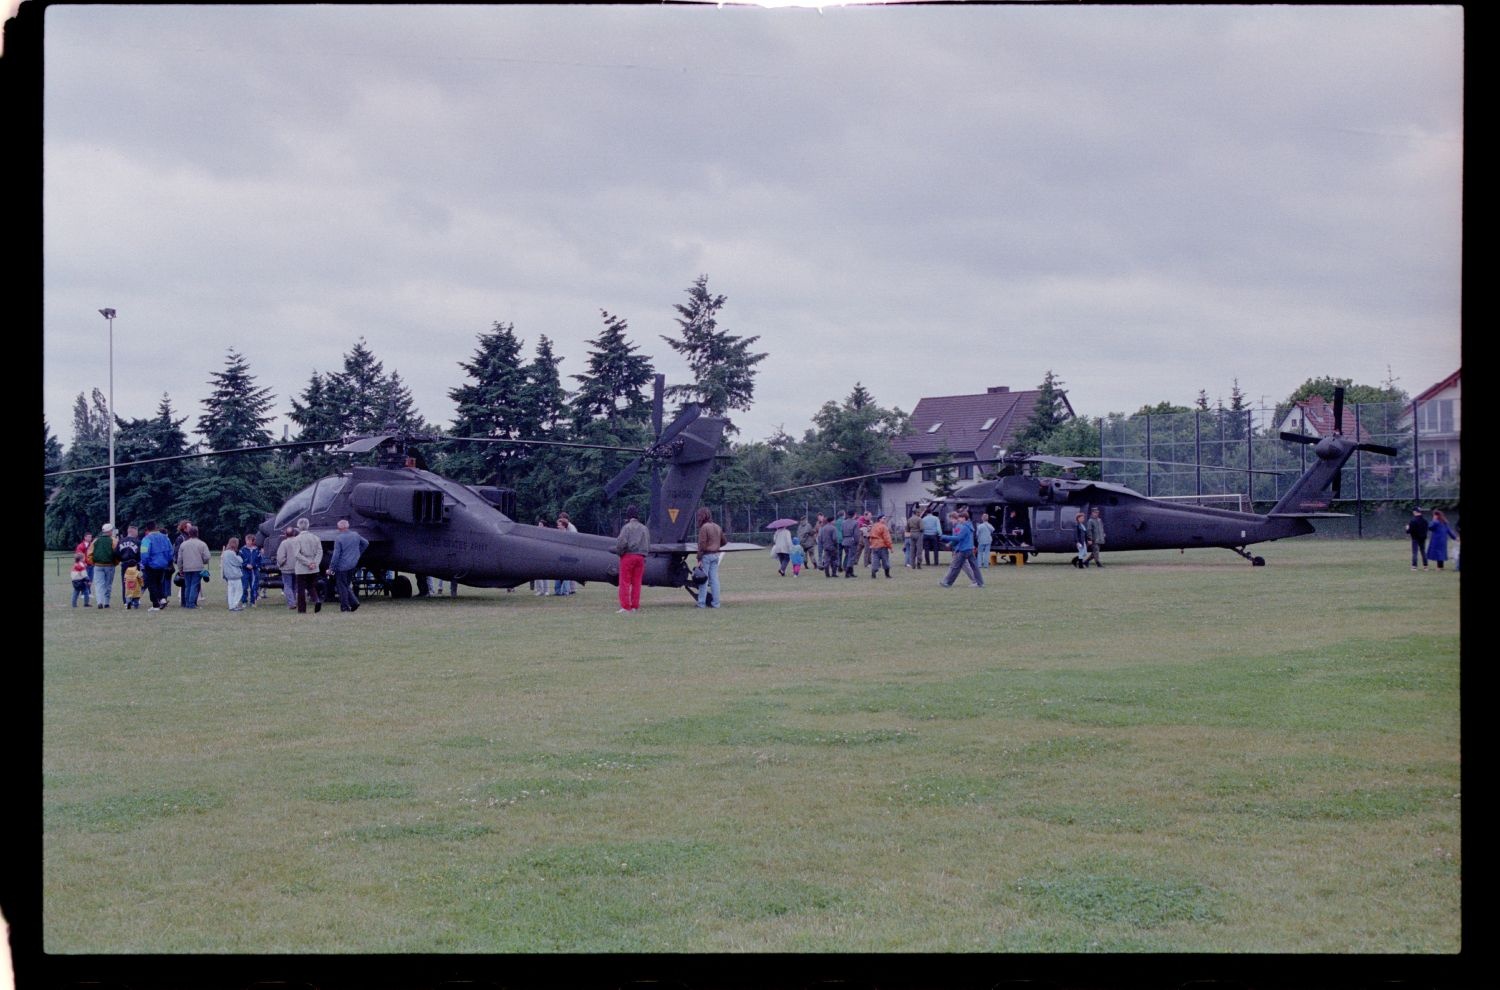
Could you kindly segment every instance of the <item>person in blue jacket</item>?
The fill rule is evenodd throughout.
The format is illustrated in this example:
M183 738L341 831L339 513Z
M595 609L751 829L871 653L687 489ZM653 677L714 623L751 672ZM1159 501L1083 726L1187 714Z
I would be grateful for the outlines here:
M359 603L352 589L352 578L360 558L369 545L369 541L351 530L348 519L340 519L337 524L337 533L333 541L333 549L327 574L334 577L340 602L340 611L351 612L358 610Z
M952 534L939 537L943 542L949 544L952 551L953 560L947 575L939 584L944 587L951 587L961 571L967 569L974 587L984 587L984 582L975 560L976 548L975 532L966 515L959 513L950 514Z
M259 595L261 576L262 553L259 547L255 533L247 533L239 553L243 562L244 572L241 604L248 607L256 605Z
M1428 526L1428 543L1426 553L1427 560L1436 563L1438 569L1442 570L1448 557L1448 542L1450 538L1456 539L1456 534L1446 521L1444 513L1440 510L1433 510L1433 517Z
M171 538L159 531L157 521L146 522L140 545L140 559L152 612L161 611L171 599L171 578L173 565L174 551Z

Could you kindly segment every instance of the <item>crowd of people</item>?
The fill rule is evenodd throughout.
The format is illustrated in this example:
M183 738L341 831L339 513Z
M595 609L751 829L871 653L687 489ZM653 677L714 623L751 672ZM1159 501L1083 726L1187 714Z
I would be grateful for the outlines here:
M185 609L199 609L204 585L213 581L213 555L194 524L184 518L170 534L154 521L128 526L122 537L111 523L102 524L99 537L87 532L75 549L70 578L72 585L71 607L111 608L115 575L117 568L121 576L121 601L125 609L139 609L144 598L151 612L161 612L174 603ZM352 579L369 541L351 530L348 520L340 520L328 568L322 568L323 545L305 517L285 529L274 562L282 577L283 596L288 608L305 613L310 601L314 614L321 611L327 585L335 589L342 611L354 612L359 606ZM271 562L261 551L256 533L247 533L243 541L231 536L219 553L218 578L224 583L226 610L237 613L261 603Z
M794 576L800 575L802 564L822 572L826 578L855 578L857 570L868 569L871 579L892 578L891 558L896 538L887 514L849 509L837 511L831 518L825 513L818 513L815 521L802 520L795 541L788 535L790 527L778 530L772 551L779 563L779 573L785 575L789 561ZM979 570L988 567L998 531L985 512L975 521L966 507L948 512L948 534L944 533L937 506L915 507L904 523L899 523L903 538L903 565L907 570L939 565L941 551L948 548L953 554L948 575L939 583L949 587L961 572L967 572L974 587L984 586Z
M120 572L121 602L125 609L139 609L143 596L154 613L171 605L174 585L181 608L198 609L203 585L211 580L212 554L191 521L181 520L171 538L153 521L128 527L122 537L111 523L104 523L97 537L87 532L73 551L71 607L111 608L116 570ZM800 577L804 569L821 571L826 578L855 578L857 569L868 569L872 580L892 577L891 553L896 542L886 514L851 509L798 522L789 520L775 531L771 548L780 576ZM273 564L281 576L285 606L300 613L321 612L325 597L336 596L342 612L355 612L360 606L354 579L369 541L352 530L348 520L339 520L328 567L323 567L324 546L305 517L283 531ZM973 587L982 589L997 535L1010 547L1025 536L1014 509L999 530L982 511L974 522L967 507L949 511L946 534L935 505L914 508L902 526L905 569L937 566L942 548L951 551L950 567L938 584L947 589L963 574ZM237 613L260 603L270 562L252 532L243 541L231 536L218 556L227 609ZM650 533L632 504L616 541L615 552L621 559L618 593L620 614L638 613L646 561L650 551ZM1404 528L1411 541L1411 569L1443 568L1460 536L1441 510L1433 510L1430 522L1418 506ZM726 537L706 507L697 512L697 565L694 571L698 608L720 608L722 603L719 570ZM1075 515L1075 569L1101 568L1106 533L1099 507ZM567 596L577 592L571 580L532 580L535 595ZM565 512L552 522L540 517L536 525L578 533ZM418 595L432 593L431 579L418 575Z

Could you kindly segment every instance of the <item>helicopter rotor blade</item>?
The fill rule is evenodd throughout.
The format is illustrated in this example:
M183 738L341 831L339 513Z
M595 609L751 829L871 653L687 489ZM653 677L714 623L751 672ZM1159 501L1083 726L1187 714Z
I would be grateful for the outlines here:
M1381 454L1392 457L1399 457L1399 452L1396 448L1384 445L1372 443L1361 443L1357 445L1356 449Z
M1344 397L1344 389L1341 387L1336 387L1334 391L1334 432L1342 436L1343 431L1342 424Z
M674 452L661 449L701 416L701 408L695 403L688 403L664 433L660 434L649 448L629 463L606 484L603 491L606 499L611 499L633 479L644 461L649 459L653 464L653 492L659 487L659 474L656 468L661 460L670 458Z
M49 478L95 471L107 470L112 467L118 470L141 465L196 459L297 449L341 443L341 439L296 441L215 450L126 461L60 470L44 473L43 478Z
M630 482L638 471L643 461L643 457L636 457L631 461L604 486L603 492L605 499L611 499Z
M652 415L653 436L660 437L663 427L664 391L665 374L657 374L654 380Z
M658 447L671 441L689 425L701 416L701 409L697 403L687 403L679 415L668 427L665 433L659 433L652 447Z
M1279 435L1282 440L1290 442L1309 444L1317 444L1320 438L1286 432L1281 432Z
M641 454L646 452L646 448L617 445L597 444L568 441L554 441L483 437L440 437L435 439L445 442L466 442L519 445L524 446L541 446L626 452Z

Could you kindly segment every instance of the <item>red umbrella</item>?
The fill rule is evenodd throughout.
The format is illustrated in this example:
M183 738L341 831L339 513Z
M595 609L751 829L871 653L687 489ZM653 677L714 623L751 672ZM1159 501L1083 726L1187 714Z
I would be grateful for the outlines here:
M768 530L772 530L784 528L797 525L800 520L791 518L781 518L763 527Z

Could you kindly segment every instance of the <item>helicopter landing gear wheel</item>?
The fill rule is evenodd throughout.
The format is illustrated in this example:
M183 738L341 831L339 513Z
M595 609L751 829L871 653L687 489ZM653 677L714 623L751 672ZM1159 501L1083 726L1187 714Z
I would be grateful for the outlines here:
M413 586L410 579L403 575L397 575L390 583L390 591L393 598L398 599L406 599L412 597L413 593Z
M689 585L683 588L697 604L701 587ZM707 601L707 605L711 606L715 603L715 599L710 591Z
M1266 560L1262 557L1256 556L1252 558L1252 565L1258 567L1265 566Z

